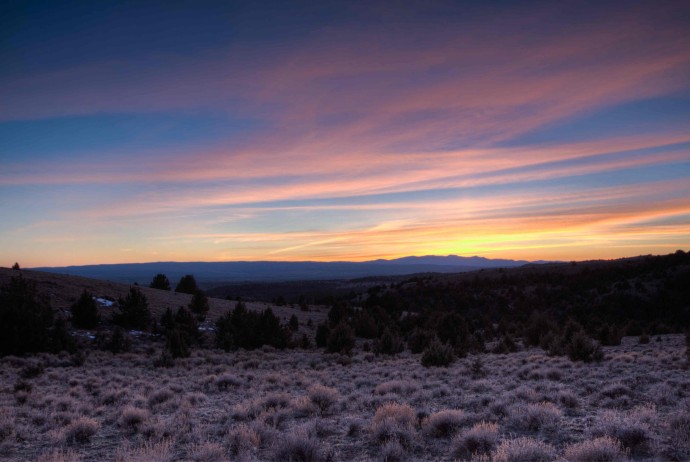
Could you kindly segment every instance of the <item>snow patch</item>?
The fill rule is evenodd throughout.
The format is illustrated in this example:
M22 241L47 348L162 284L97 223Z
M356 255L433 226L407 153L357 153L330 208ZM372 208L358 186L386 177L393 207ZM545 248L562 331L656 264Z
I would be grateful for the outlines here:
M95 298L95 301L101 305L102 306L109 307L113 306L114 302L110 300L103 298Z

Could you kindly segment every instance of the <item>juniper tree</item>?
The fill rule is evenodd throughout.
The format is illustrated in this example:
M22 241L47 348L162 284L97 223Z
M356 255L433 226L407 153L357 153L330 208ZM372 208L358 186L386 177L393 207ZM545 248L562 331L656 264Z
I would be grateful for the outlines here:
M75 327L87 329L93 328L97 326L99 321L99 315L96 303L92 294L86 290L84 290L79 298L71 307L72 323Z
M182 277L175 288L175 292L188 294L192 295L199 289L197 285L196 281L193 275L189 274Z
M49 350L51 346L51 330L54 321L52 308L47 300L38 295L35 283L19 276L11 278L9 283L0 288L0 355L32 353Z
M151 316L146 297L137 287L132 286L127 296L123 299L119 298L119 312L114 314L113 319L114 323L127 328L146 330L149 326L151 320Z
M171 290L170 282L165 274L159 273L153 279L149 286L151 288L163 290L167 290L167 291Z
M197 289L194 293L191 301L189 305L190 311L195 314L200 321L203 321L210 308L208 298L203 291Z

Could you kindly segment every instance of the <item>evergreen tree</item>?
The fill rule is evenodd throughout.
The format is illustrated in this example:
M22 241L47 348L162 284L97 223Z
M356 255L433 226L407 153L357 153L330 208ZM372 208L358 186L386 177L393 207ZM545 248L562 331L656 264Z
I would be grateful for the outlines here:
M210 308L208 298L203 291L197 289L194 293L191 301L189 305L189 308L192 313L196 314L198 319L201 321L203 321Z
M166 335L166 351L168 351L173 358L186 357L190 357L189 342L188 336L183 331L176 329L174 329Z
M86 290L84 290L79 298L71 307L71 312L72 316L71 320L73 325L78 328L89 329L96 327L99 321L99 315L96 303L92 294Z
M170 282L165 274L159 273L153 279L149 286L151 288L163 290L167 290L167 291L171 290Z
M149 326L151 318L148 302L144 294L137 287L131 286L128 294L125 299L119 298L119 312L114 314L113 319L114 323L126 328L146 330Z
M322 323L317 326L315 338L316 344L318 348L326 347L330 333L330 329L326 323Z
M199 289L197 285L196 281L193 275L189 274L182 277L175 288L175 292L188 294L192 295Z
M354 346L355 344L355 339L353 330L344 322L340 322L329 334L326 346L328 352L335 353L349 354Z
M239 348L252 349L265 345L270 345L276 348L285 348L290 340L290 330L281 324L279 318L275 316L270 308L260 313L248 311L243 302L238 302L234 310L221 317L216 323L216 343L218 347L228 351Z
M51 350L51 329L53 325L53 314L52 309L48 301L38 296L35 284L19 276L11 278L8 284L0 288L0 356L10 354L17 355Z

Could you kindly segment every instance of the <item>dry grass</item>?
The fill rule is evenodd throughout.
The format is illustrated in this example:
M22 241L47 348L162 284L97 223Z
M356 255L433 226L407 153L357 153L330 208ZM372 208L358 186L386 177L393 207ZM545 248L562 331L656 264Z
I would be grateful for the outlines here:
M277 351L269 349L228 353L197 349L189 358L177 360L173 368L153 368L153 359L160 354L160 345L153 344L153 352L141 346L132 353L117 355L99 351L90 352L83 367L68 366L59 355L39 355L31 359L8 357L0 359L0 460L84 461L89 460L141 461L290 460L541 460L690 460L690 383L683 336L671 335L641 346L636 338L625 338L621 346L604 348L607 359L601 363L585 364L547 356L540 348L506 355L481 355L485 376L467 374L472 358L459 360L447 368L423 368L418 355L403 353L392 358L357 352L346 366L339 357L312 350ZM42 365L42 373L25 378L27 365Z

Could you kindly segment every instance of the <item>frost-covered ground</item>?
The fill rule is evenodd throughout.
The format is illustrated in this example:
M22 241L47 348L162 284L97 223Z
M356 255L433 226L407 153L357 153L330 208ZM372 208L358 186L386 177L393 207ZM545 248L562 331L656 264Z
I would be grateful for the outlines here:
M391 358L358 351L352 358L325 355L317 350L262 351L227 353L199 349L172 368L153 368L157 347L144 346L136 353L118 355L92 351L83 366L73 367L61 356L0 359L0 459L56 461L86 460L151 461L185 460L202 461L249 460L622 460L690 460L690 381L683 335L669 335L642 346L636 338L626 337L620 347L605 347L606 360L593 364L573 363L562 357L547 357L539 348L506 355L483 354L458 360L450 368L423 368L417 355L403 354Z

